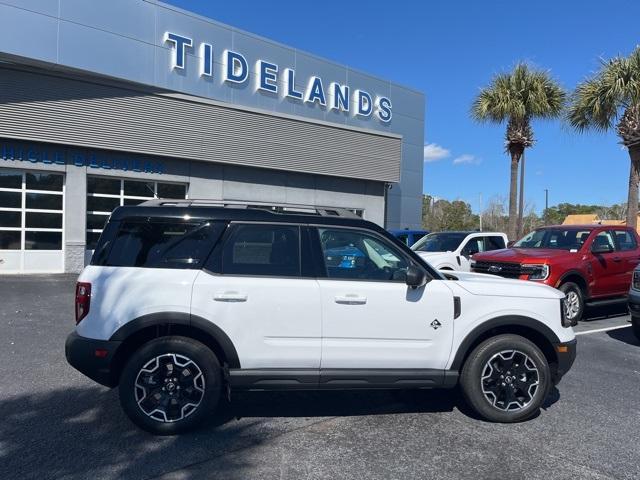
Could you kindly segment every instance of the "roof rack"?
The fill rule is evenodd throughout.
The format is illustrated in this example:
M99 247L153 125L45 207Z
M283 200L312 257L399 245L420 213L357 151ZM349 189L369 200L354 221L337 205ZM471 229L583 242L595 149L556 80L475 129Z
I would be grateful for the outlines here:
M180 207L211 207L222 208L253 209L257 210L268 211L272 213L327 216L354 218L362 218L349 209L336 207L306 205L282 203L229 200L180 199L152 199L139 204L140 206L151 207L173 206Z

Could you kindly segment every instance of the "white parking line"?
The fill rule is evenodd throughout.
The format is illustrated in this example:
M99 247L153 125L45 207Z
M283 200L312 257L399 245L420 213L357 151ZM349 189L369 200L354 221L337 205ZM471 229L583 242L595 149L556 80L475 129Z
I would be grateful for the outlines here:
M575 335L579 335L595 333L600 332L608 331L631 327L630 323L629 325L622 325L610 327L596 329L585 331L575 332Z

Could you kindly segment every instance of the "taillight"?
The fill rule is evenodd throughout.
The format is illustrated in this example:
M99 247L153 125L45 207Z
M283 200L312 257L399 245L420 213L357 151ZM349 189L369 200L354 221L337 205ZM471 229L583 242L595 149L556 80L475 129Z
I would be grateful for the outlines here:
M84 282L78 282L76 286L75 311L76 320L76 324L80 323L80 322L88 313L90 308L91 294L91 284Z

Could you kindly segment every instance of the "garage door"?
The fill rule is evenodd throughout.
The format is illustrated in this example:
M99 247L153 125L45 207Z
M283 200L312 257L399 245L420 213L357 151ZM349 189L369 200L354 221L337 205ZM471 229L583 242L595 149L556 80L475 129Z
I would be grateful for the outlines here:
M64 210L64 175L55 173L39 172L0 169L0 273L51 273L62 272L64 268L63 240Z

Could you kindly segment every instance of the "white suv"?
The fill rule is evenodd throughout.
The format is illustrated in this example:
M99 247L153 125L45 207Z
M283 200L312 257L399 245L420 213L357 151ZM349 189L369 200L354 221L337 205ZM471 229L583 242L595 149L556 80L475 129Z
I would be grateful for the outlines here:
M574 333L562 314L562 293L548 286L479 274L452 273L445 277L383 229L346 211L282 206L211 204L189 200L165 202L159 200L115 209L101 236L90 265L80 275L76 290L76 329L65 342L68 363L101 384L119 388L122 407L135 424L156 434L173 434L201 425L225 393L241 389L320 389L452 387L459 383L468 402L482 416L490 421L515 422L535 415L549 392L572 365L576 350Z
M489 232L471 232L449 231L428 234L410 247L413 250L435 268L441 270L470 271L471 258L475 253L507 248L507 237L505 233Z

